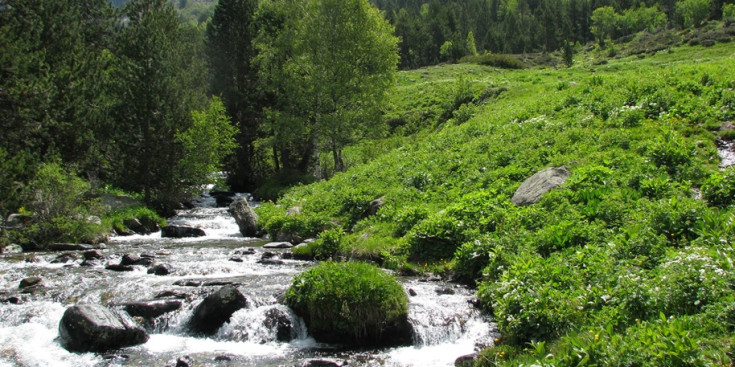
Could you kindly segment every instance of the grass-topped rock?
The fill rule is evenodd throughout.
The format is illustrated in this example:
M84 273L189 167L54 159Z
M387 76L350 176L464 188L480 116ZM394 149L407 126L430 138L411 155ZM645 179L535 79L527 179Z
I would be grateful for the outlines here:
M402 287L395 278L373 265L362 263L336 263L331 261L322 263L296 277L286 294L286 303L299 315L305 319L311 335L319 341L365 346L407 344L411 342L412 333L410 325L407 321L407 298Z

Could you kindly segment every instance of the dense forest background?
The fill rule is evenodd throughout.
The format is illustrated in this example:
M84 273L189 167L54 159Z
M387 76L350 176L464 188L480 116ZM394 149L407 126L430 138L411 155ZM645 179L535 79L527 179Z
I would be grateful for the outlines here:
M223 0L217 1L163 0L108 1L104 0L0 0L0 111L3 135L0 139L0 213L4 217L10 213L45 209L41 196L52 177L60 187L79 178L93 190L124 190L164 214L217 178L211 172L228 171L228 186L237 191L255 191L265 197L277 197L283 187L327 178L348 168L343 152L346 147L374 139L414 133L420 128L395 129L407 121L389 115L385 97L397 70L504 54L547 53L563 49L570 63L573 50L594 40L599 48L640 31L698 27L708 20L722 19L722 10L735 8L723 0L643 1L575 0L468 0L462 1L366 0ZM514 58L500 58L513 67L525 67ZM466 102L458 96L455 108Z

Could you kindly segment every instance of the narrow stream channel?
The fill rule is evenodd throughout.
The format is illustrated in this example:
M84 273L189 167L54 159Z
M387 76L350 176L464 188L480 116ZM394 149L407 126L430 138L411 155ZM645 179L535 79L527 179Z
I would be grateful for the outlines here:
M302 321L278 301L290 284L294 276L314 264L310 262L280 258L287 250L263 249L263 240L241 237L236 224L224 208L215 208L214 199L202 198L195 209L180 211L169 223L203 228L207 236L194 239L165 239L158 232L148 236L114 237L101 253L106 258L90 266L82 266L82 253L72 253L77 257L64 262L55 262L61 254L48 252L0 255L0 310L0 366L175 366L177 359L187 356L198 366L301 366L310 360L329 359L354 366L452 366L456 358L474 352L477 345L489 345L497 335L496 327L468 302L472 296L472 291L451 283L422 281L416 278L401 278L402 283L409 297L409 318L414 328L414 346L374 350L346 350L334 345L319 344L310 337ZM57 341L59 320L68 306L82 302L115 306L127 302L151 300L164 293L181 297L184 307L157 318L149 330L150 340L144 344L104 354L66 352ZM234 284L248 299L250 306L239 311L211 338L192 337L185 332L185 325L195 307L206 295L227 283ZM168 264L176 271L163 277L149 274L146 267L136 265L131 272L115 272L104 268L107 263L119 263L124 254L154 256L156 263ZM267 327L266 314L275 308L294 319L293 342L278 342L275 329ZM34 276L43 278L43 288L26 294L18 289L20 280ZM258 263L269 250L283 263L272 265Z

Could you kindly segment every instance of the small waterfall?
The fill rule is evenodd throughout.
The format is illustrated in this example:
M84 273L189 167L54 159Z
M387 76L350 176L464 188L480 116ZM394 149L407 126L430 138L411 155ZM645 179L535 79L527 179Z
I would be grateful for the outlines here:
M422 282L416 279L403 279L405 290L410 293L409 318L415 330L415 346L366 351L343 350L336 346L319 344L310 338L304 322L279 301L295 275L312 266L311 262L282 258L282 265L267 265L259 262L266 252L274 252L277 258L286 250L262 249L262 240L241 237L236 224L225 208L217 208L214 199L208 196L198 200L195 208L181 211L168 223L203 228L207 236L191 239L161 238L160 233L143 236L115 237L100 254L105 258L90 266L82 266L81 253L73 253L71 258L57 263L60 253L0 254L0 302L0 335L0 366L59 366L88 367L106 365L114 366L175 365L176 359L188 355L199 365L213 365L216 358L232 360L231 365L255 366L300 365L310 359L333 358L348 360L352 366L452 366L456 357L473 352L477 344L486 345L496 335L492 324L466 301L473 296L470 290L443 282ZM163 315L148 323L150 339L147 343L115 352L110 356L91 353L71 353L62 348L57 341L59 320L68 306L82 302L95 303L118 308L124 303L153 300L162 297L175 297L183 302L181 309ZM195 307L210 293L223 284L233 284L247 297L249 306L238 311L212 337L197 337L189 334L186 327ZM130 272L116 272L106 269L106 265L118 263L124 254L153 256L157 263L170 265L175 272L164 276L149 275L145 266L134 266ZM17 288L20 281L31 276L42 277L44 287L32 292L23 292Z
M716 142L718 154L721 159L720 168L724 169L731 166L735 165L735 141L730 141L719 139Z

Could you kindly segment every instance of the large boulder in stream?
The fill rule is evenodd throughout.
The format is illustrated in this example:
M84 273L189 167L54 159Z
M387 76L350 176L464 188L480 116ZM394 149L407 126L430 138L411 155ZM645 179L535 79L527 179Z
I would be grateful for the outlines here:
M162 228L161 232L161 236L167 238L183 238L198 237L202 237L206 235L204 231L200 228L189 227L183 226L174 226L170 225Z
M169 299L162 299L160 300L156 300L132 302L122 304L123 307L128 314L132 316L136 316L151 319L156 318L166 313L180 309L182 305L181 300Z
M243 294L234 286L228 285L221 288L207 297L196 307L188 325L190 330L195 333L209 335L214 334L224 323L229 321L233 313L248 306L247 300Z
M548 168L538 172L524 181L515 193L511 200L515 205L522 206L538 203L543 195L553 189L562 185L570 175L569 171L566 166Z
M260 235L261 231L258 225L258 216L250 206L246 198L240 197L232 202L229 207L229 212L233 217L238 225L241 234L246 237L256 237Z
M70 307L66 310L59 324L59 335L62 346L68 350L76 352L100 352L144 343L150 338L145 330L134 322L127 314L109 309L100 305L84 304Z

